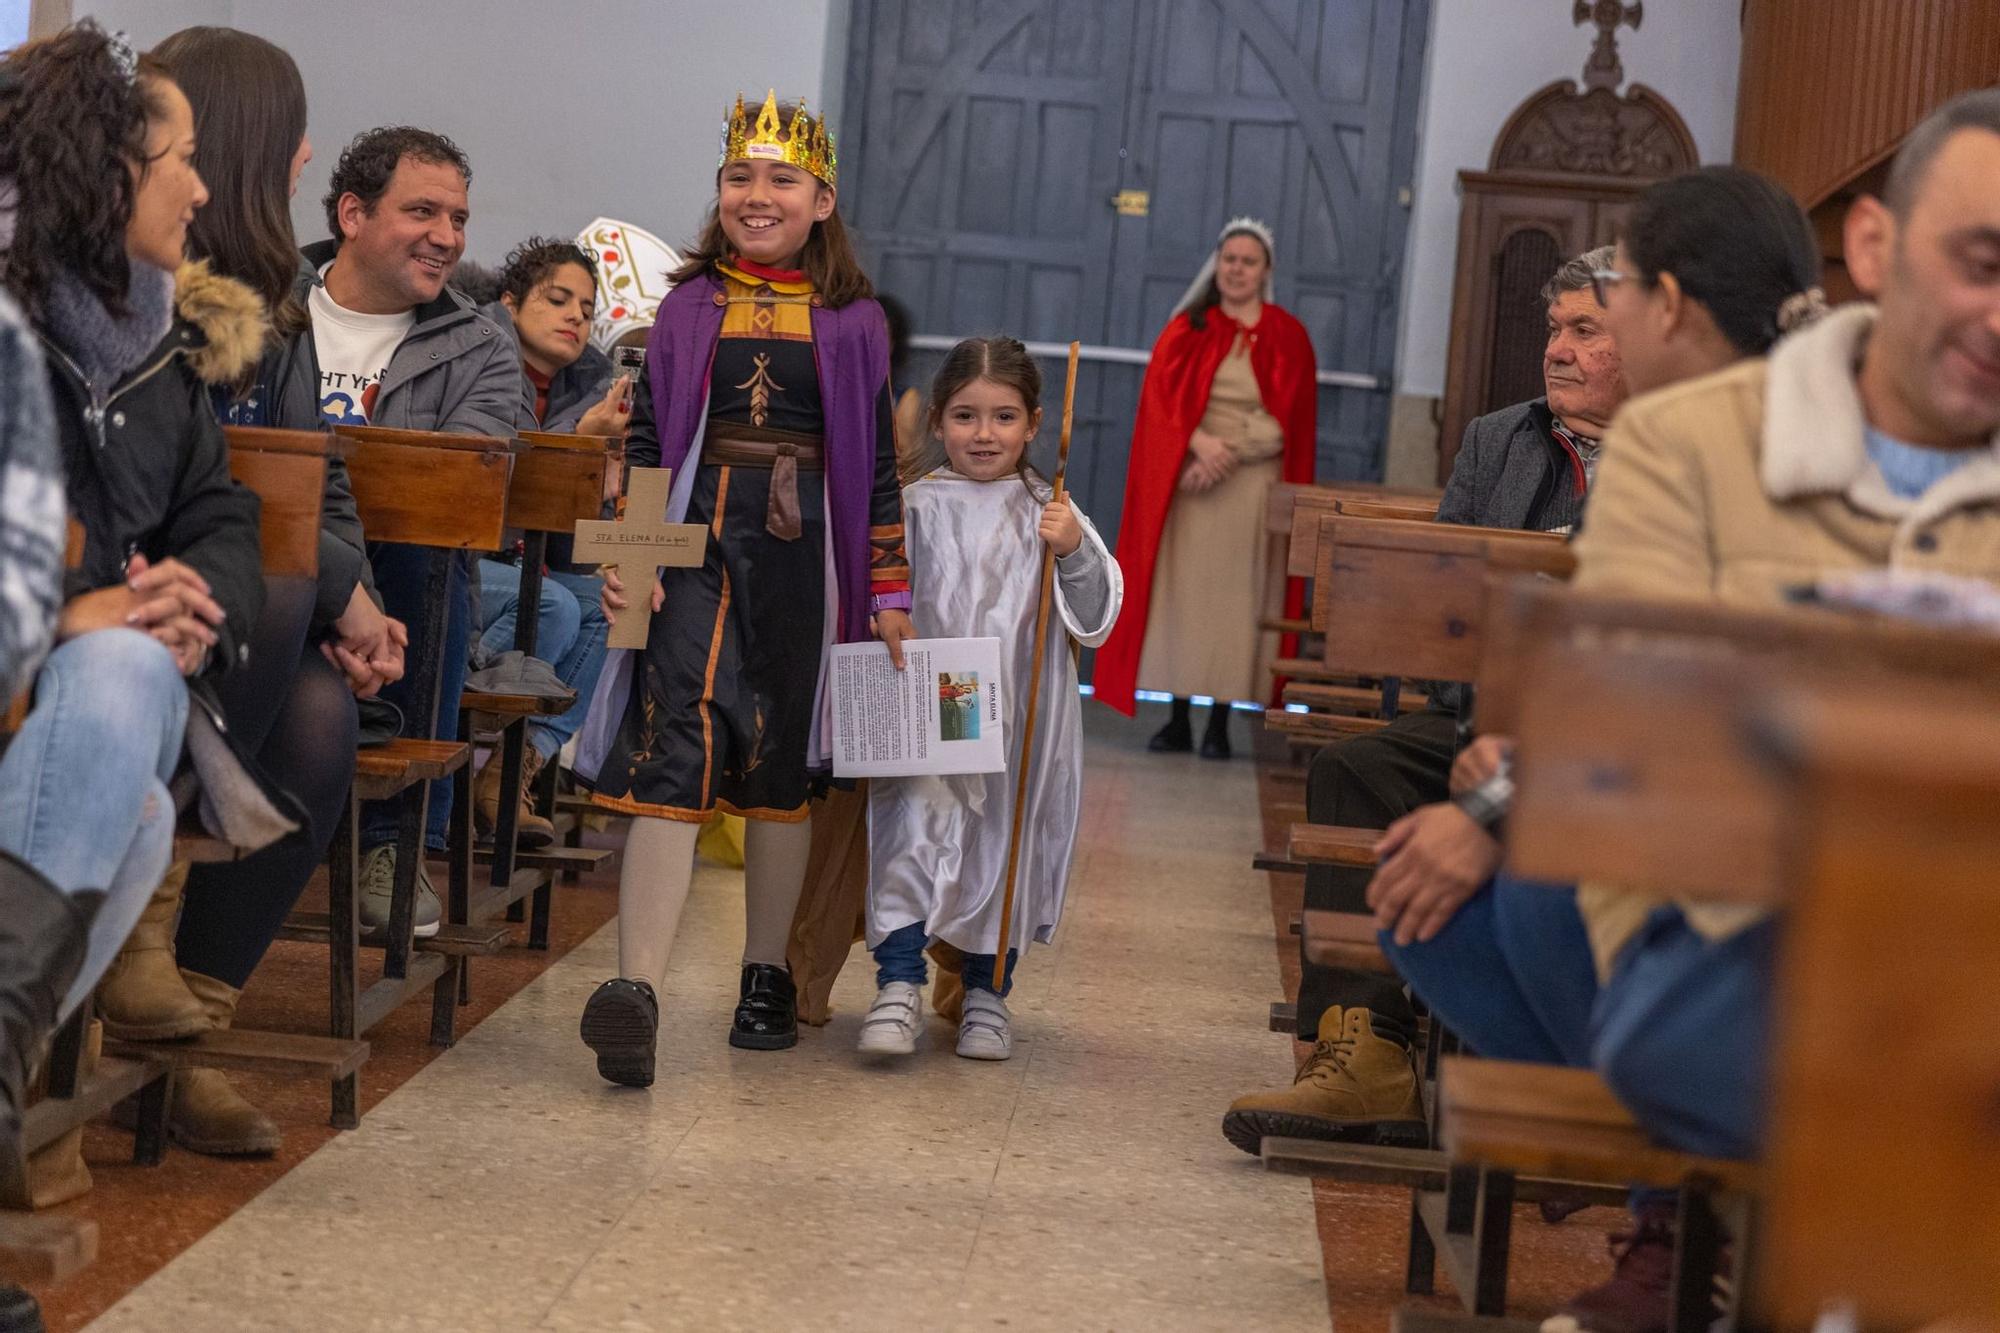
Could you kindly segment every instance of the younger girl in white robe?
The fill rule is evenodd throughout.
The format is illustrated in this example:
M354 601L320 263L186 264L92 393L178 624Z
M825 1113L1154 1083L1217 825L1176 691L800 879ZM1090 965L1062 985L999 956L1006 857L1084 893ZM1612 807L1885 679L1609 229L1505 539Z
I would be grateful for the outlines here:
M910 1054L923 1027L920 988L927 978L924 949L935 938L963 952L965 996L956 1053L973 1059L1004 1060L1011 1054L1010 1014L1002 996L1013 982L1015 957L1028 941L1050 942L1062 912L1079 819L1082 761L1080 702L1071 640L1092 648L1109 636L1122 600L1121 572L1101 538L1071 501L1053 502L1051 488L1027 468L1024 455L1040 424L1041 373L1020 342L1009 337L961 341L944 361L931 390L932 455L943 459L904 490L905 534L912 572L913 622L925 638L995 637L1001 640L1009 768L1006 773L878 779L870 783L870 871L866 937L878 967L878 995L862 1026L859 1049L877 1057ZM1040 673L1039 702L1003 991L995 993L993 977L1031 671ZM1039 662L1031 661L1044 545L1058 555L1050 630Z

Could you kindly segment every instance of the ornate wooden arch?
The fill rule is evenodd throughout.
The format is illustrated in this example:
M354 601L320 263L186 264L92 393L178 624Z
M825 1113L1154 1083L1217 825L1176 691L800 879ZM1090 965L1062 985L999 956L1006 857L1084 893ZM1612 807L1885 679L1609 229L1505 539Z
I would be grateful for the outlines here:
M1699 154L1684 121L1663 97L1643 85L1633 84L1623 97L1602 87L1583 90L1567 80L1550 84L1525 100L1507 121L1496 140L1488 168L1494 173L1519 171L1659 180L1698 167Z

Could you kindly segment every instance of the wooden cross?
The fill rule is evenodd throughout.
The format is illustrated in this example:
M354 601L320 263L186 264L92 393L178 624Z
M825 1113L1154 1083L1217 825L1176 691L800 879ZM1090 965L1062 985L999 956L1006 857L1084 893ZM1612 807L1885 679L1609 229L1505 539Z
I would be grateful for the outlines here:
M1586 89L1601 88L1615 92L1623 82L1624 74L1616 43L1616 30L1623 25L1639 30L1643 16L1643 0L1635 0L1628 4L1620 0L1574 0L1574 21L1576 25L1593 24L1599 29L1591 55L1585 66L1583 81Z
M664 521L672 480L670 469L633 468L628 478L626 516L615 521L587 520L576 522L574 560L617 568L629 604L610 629L607 644L611 648L643 649L647 644L650 615L651 573L659 567L693 567L703 562L708 529L698 524L672 524Z

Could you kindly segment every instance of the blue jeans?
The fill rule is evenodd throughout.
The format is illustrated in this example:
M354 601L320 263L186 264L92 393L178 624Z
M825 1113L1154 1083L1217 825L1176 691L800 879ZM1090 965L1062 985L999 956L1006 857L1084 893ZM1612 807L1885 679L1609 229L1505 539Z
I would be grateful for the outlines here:
M599 602L600 578L552 571L542 581L535 656L551 664L561 680L578 694L577 702L563 715L529 719L526 738L545 762L553 759L582 725L605 659L608 628ZM496 655L514 649L522 578L519 567L482 559L477 566L480 579L480 648L485 655Z
M1635 1117L1663 1144L1683 1151L1725 1157L1751 1157L1759 1143L1774 921L1713 944L1693 932L1677 907L1661 907L1620 954L1609 981L1600 989L1573 888L1533 883L1502 874L1489 883L1429 943L1399 946L1384 932L1380 945L1415 992L1476 1052L1494 1058L1596 1068Z
M877 988L894 981L909 982L920 986L929 978L924 950L930 941L923 922L914 922L892 932L871 952L877 964ZM996 956L991 954L965 954L962 976L966 990L981 989L992 993ZM1005 988L997 992L1004 998L1013 987L1018 949L1009 949Z
M413 716L411 675L383 689L380 695L403 711L405 738L457 740L459 703L464 687L471 634L471 614L468 560L455 554L450 560L442 666L435 733L426 719ZM405 623L411 638L405 660L414 665L424 624L424 596L430 548L377 542L367 550L386 614ZM359 842L364 852L395 841L401 798L363 803ZM435 852L446 849L454 786L450 779L429 783L425 844Z
M176 811L167 787L180 757L188 706L187 688L170 652L148 635L117 627L88 633L58 646L36 678L33 707L0 763L0 847L26 861L66 893L100 888L108 894L92 926L86 959L61 1010L67 1015L90 993L124 942L170 864Z

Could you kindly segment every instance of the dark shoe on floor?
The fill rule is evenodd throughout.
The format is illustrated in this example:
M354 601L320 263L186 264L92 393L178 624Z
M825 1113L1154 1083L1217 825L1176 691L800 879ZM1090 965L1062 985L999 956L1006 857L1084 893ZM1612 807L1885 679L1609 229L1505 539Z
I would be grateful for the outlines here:
M630 1087L649 1087L654 1081L659 1015L658 999L646 981L618 978L603 983L587 1002L580 1025L581 1039L596 1053L599 1074L608 1081Z
M1147 742L1149 751L1157 753L1188 753L1194 749L1192 732L1190 704L1187 699L1176 697L1172 701L1169 721Z
M1228 760L1233 756L1228 734L1228 725L1231 710L1227 704L1218 701L1211 709L1200 748L1200 756L1205 759Z
M1672 1203L1646 1204L1633 1216L1634 1228L1609 1237L1615 1268L1611 1279L1577 1296L1542 1322L1543 1333L1668 1333L1675 1243L1674 1209Z
M746 963L743 968L740 995L729 1040L733 1047L757 1050L778 1050L790 1048L797 1043L796 985L788 968L759 963Z
M27 1159L21 1148L20 1131L30 1072L56 1022L59 1006L85 959L90 924L104 898L95 890L66 895L26 862L0 852L0 919L6 923L0 934L0 1196L18 1200L27 1194Z
M1428 1132L1407 1032L1394 1020L1361 1007L1331 1007L1321 1016L1315 1047L1290 1088L1277 1092L1249 1094L1234 1101L1224 1116L1223 1131L1231 1144L1256 1156L1266 1136L1427 1147Z
M9 1283L0 1283L0 1333L45 1333L46 1328L38 1303L33 1295L23 1288Z

